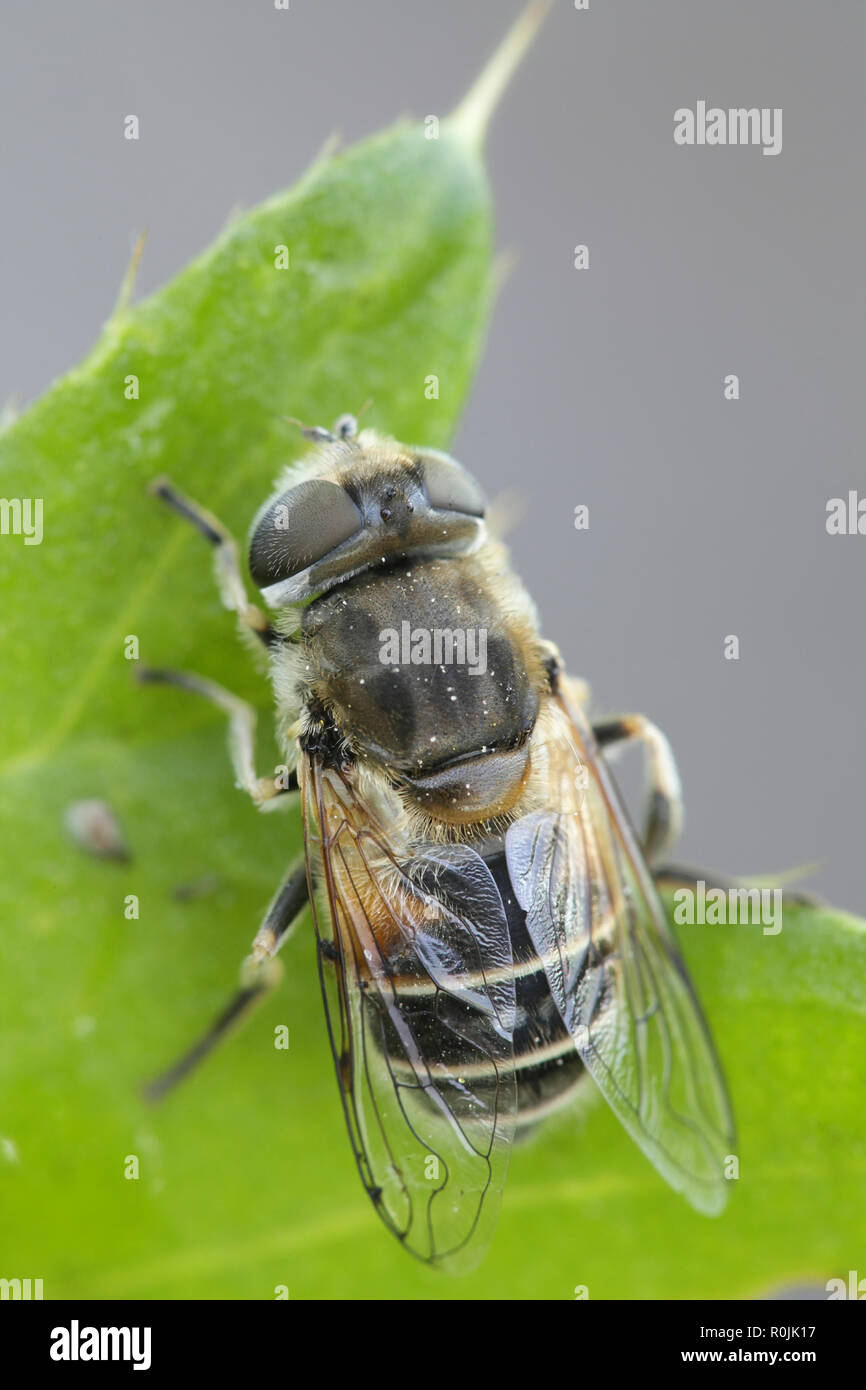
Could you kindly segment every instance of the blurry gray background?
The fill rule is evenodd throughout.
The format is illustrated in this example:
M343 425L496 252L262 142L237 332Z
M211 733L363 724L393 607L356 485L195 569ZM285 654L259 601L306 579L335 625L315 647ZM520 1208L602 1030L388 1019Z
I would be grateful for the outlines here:
M825 530L826 499L866 485L862 448L864 352L863 273L866 6L859 0L610 0L582 13L560 0L494 122L488 145L502 248L517 253L455 450L492 494L523 484L527 511L512 540L515 559L571 669L589 678L600 710L643 710L669 733L680 761L688 805L682 860L745 875L824 861L811 885L837 904L866 912L866 854L863 847L866 536L829 538ZM217 234L235 204L249 205L293 181L334 128L351 142L405 114L447 113L520 6L505 0L293 0L286 15L267 0L5 0L0 43L0 102L3 128L0 395L31 399L90 348L114 301L137 232L149 228L138 293L160 286ZM677 148L672 139L674 110L704 99L711 105L783 107L783 152L773 159L756 148ZM138 144L121 139L122 117L132 111L143 121ZM723 400L723 377L740 375L741 400ZM573 246L589 244L590 270L573 270ZM725 635L740 636L740 661L723 660ZM573 530L576 504L589 504L590 531Z

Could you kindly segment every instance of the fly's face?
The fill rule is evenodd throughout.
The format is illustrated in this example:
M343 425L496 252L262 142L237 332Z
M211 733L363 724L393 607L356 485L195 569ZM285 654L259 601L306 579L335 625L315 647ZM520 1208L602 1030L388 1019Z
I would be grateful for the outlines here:
M309 459L287 473L252 525L249 550L250 573L268 605L275 608L305 602L362 572L409 557L448 557L468 554L482 545L485 535L483 494L474 479L452 458L435 450L411 451L368 430L357 436L345 424L338 434L310 430L319 447Z

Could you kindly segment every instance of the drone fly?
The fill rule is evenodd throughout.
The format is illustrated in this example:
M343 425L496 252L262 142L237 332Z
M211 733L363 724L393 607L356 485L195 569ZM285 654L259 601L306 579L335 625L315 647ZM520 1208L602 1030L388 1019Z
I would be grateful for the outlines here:
M410 1252L428 1263L464 1269L478 1262L493 1233L513 1140L566 1103L590 1077L637 1145L670 1185L704 1213L718 1213L726 1199L724 1164L735 1140L725 1085L706 1023L666 922L652 871L679 828L681 801L676 765L665 737L643 716L589 722L586 686L566 675L556 647L541 637L535 606L511 567L504 544L487 530L481 488L454 458L430 448L409 448L344 416L333 429L304 429L311 450L283 476L251 525L249 572L272 616L249 603L234 541L217 520L161 479L152 489L212 542L223 601L267 649L288 776L260 778L253 764L253 708L202 677L149 669L142 679L177 684L213 699L228 714L236 782L264 809L283 796L300 796L306 863L288 873L255 939L240 991L203 1040L150 1089L160 1095L190 1069L268 985L268 965L308 901L312 909L328 1032L351 1145L361 1178L380 1218ZM647 751L652 795L643 836L633 831L603 750L636 739ZM475 661L464 659L473 632Z

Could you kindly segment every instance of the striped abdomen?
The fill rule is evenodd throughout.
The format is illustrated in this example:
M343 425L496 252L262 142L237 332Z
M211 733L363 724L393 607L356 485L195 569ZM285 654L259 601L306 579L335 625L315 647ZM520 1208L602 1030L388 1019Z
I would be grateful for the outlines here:
M518 1133L526 1130L566 1102L586 1072L552 998L545 973L526 929L525 914L513 896L503 849L485 860L496 882L505 910L513 951L517 1013L514 1041L515 1062L518 1090Z
M502 898L512 947L516 1018L513 1041L518 1108L517 1132L524 1132L567 1101L586 1072L552 998L545 972L526 929L525 915L512 893L504 852L500 846L483 856ZM473 1092L494 1096L497 1064L479 1053L461 1033L459 1007L451 1002L449 1027L441 1021L442 997L429 978L405 958L391 959L391 967L399 980L400 1011L406 1016L414 1038L433 1076L457 1077ZM412 1069L384 1017L382 1038L391 1074L398 1083L415 1084ZM472 986L471 965L464 979L468 989Z

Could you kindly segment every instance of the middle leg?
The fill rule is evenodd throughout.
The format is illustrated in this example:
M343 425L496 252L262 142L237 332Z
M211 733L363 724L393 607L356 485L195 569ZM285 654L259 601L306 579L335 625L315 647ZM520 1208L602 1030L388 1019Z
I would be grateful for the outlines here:
M254 706L209 679L190 673L156 668L141 667L135 675L141 684L159 684L168 685L194 693L210 701L227 714L229 721L229 741L230 757L237 786L246 791L256 805L263 808L276 797L297 790L297 781L294 773L283 779L262 777L255 772L254 741L257 716Z
M683 819L683 801L680 781L673 753L667 738L654 724L642 715L626 715L593 724L593 732L602 750L631 741L640 741L646 750L648 762L649 799L642 847L648 863L653 866L668 851L681 832Z

